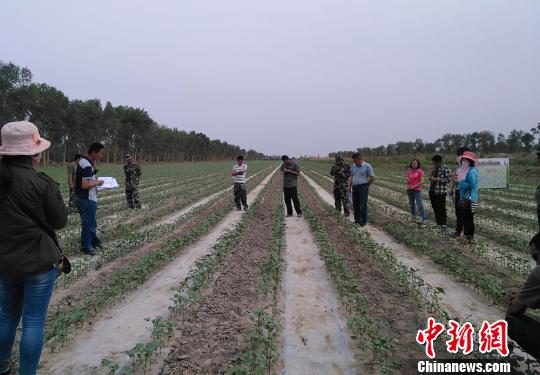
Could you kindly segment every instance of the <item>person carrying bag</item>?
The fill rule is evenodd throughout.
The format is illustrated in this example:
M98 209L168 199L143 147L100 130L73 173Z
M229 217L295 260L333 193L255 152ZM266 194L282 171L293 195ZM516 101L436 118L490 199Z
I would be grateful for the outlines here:
M474 216L477 210L479 200L478 179L478 170L479 160L473 152L467 151L459 158L460 167L457 179L457 183L459 190L459 194L460 198L456 206L456 214L463 224L463 231L465 236L465 240L469 242L473 240L475 231ZM459 232L455 234L459 237Z
M21 375L35 374L37 369L43 346L44 326L48 307L56 279L61 272L69 272L69 262L62 254L54 231L62 228L66 225L68 212L57 183L45 174L37 172L34 168L40 161L42 153L50 147L50 142L40 137L37 127L32 123L24 121L8 123L1 128L2 144L0 148L2 159L0 163L0 250L0 375L10 374L11 357L17 326L22 318L22 332L20 344L19 370Z

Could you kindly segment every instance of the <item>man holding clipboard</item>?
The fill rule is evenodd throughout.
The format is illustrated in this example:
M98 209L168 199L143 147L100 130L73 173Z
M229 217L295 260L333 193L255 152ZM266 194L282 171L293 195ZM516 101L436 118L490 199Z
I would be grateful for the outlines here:
M96 162L102 159L104 147L101 143L94 143L90 145L87 156L81 158L77 167L75 188L76 202L82 222L81 235L81 249L82 253L91 256L95 255L95 250L101 248L101 242L97 235L96 229L97 225L96 219L97 203L97 188L103 185L105 181L96 179L95 161Z

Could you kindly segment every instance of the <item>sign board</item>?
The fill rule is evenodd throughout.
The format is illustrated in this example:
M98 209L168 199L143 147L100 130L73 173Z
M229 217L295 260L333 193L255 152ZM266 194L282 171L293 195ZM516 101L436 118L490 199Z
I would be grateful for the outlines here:
M479 159L479 188L508 188L509 178L509 158L486 158L482 159Z

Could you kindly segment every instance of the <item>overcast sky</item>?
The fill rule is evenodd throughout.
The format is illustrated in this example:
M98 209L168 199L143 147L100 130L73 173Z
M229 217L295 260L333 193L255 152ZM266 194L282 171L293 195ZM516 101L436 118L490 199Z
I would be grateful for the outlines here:
M531 129L540 119L540 1L510 0L355 0L218 0L214 1L194 0L95 0L91 1L55 0L1 0L0 59L31 68L36 82L45 82L58 88L72 99L98 98L119 105L143 106L159 124L203 132L212 137L271 154L325 154L330 151L377 145L418 138L433 140L446 132L467 132L486 129L505 133L514 128Z

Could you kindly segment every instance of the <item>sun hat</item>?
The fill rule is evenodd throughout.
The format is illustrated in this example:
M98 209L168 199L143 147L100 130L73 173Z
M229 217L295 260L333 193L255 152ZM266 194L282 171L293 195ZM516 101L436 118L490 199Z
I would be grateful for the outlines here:
M14 156L21 155L34 155L42 152L46 150L51 146L50 142L40 137L39 130L33 123L26 121L21 121L19 122L11 122L4 125L1 130L2 145L0 147L0 155L10 155Z
M475 164L477 166L479 162L478 158L477 157L474 152L469 151L465 151L462 156L459 157L459 162L461 162L461 160L465 158L465 159L472 160Z

